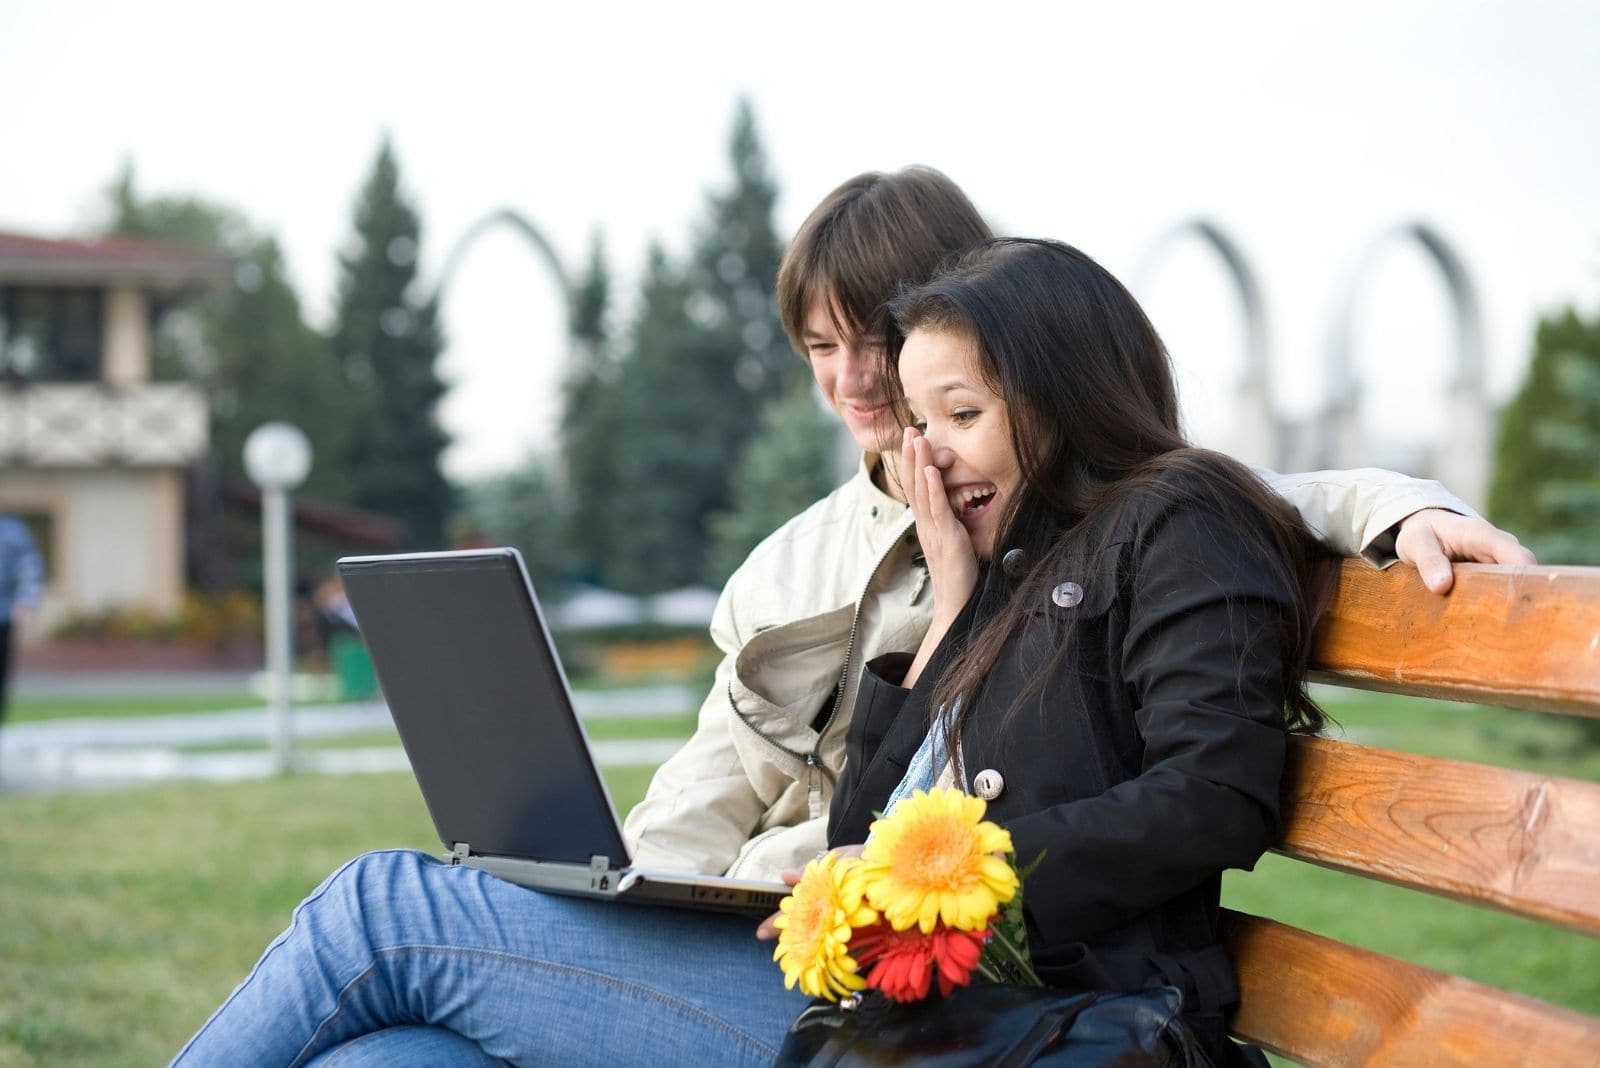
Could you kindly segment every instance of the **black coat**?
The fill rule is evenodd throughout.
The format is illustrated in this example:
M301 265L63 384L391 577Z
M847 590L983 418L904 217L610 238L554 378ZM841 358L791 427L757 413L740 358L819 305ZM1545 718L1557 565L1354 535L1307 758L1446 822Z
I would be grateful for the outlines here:
M1022 591L1033 600L1025 626L1009 640L962 728L962 765L969 785L984 771L999 772L1004 787L988 804L988 817L1008 828L1020 863L1045 855L1023 889L1032 955L1044 979L1064 985L1130 990L1161 981L1186 989L1186 1013L1210 1041L1220 1041L1221 1013L1238 996L1215 930L1222 869L1251 867L1276 836L1286 737L1283 725L1286 650L1281 628L1293 604L1281 564L1240 547L1239 524L1262 522L1243 500L1223 509L1144 489L1116 519L1081 531L1055 571L1016 582L994 567L980 579L979 592L913 690L898 687L911 655L885 656L871 663L849 734L848 760L829 814L832 845L864 841L870 820L896 786L929 727L929 695L952 646L988 613L981 606ZM1072 652L1033 694L1013 709L1015 699L1062 640Z

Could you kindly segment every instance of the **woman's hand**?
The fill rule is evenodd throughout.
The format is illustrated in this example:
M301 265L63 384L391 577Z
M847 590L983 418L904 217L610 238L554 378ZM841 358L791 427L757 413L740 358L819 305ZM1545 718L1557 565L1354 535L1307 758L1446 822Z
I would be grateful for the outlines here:
M765 941L777 939L779 932L774 923L782 912L775 912L761 922L757 929L756 938ZM790 869L780 872L780 879L790 887L797 885L803 875L802 871ZM864 849L864 845L857 844L838 847L830 852L842 856L859 856Z
M904 429L901 464L908 502L915 518L917 537L928 567L934 598L933 626L943 632L961 611L976 585L978 562L969 533L951 509L941 473L935 464L931 445L915 427Z

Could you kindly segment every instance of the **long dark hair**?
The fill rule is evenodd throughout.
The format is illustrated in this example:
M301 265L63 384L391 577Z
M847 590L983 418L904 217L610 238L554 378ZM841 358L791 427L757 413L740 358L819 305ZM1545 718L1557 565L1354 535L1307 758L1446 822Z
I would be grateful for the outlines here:
M1176 391L1167 350L1136 300L1111 274L1074 247L1048 240L998 239L965 253L925 284L902 290L889 305L894 324L884 370L895 397L903 398L897 362L905 336L916 329L958 332L974 340L982 378L1004 404L1024 489L1000 516L995 550L1021 548L1031 566L1016 590L970 634L935 684L932 708L951 708L959 695L968 695L946 728L951 747L1002 647L1054 581L1056 566L1091 520L1108 542L1118 527L1118 511L1129 506L1135 489L1197 504L1229 517L1245 550L1269 562L1293 602L1278 622L1283 645L1286 725L1295 731L1319 731L1326 718L1304 688L1313 625L1330 583L1327 556L1291 508L1242 464L1218 453L1192 447L1181 434ZM1058 639L1051 659L1033 675L1012 704L1013 712L1056 671L1069 643ZM974 598L997 594L1006 587L992 567Z

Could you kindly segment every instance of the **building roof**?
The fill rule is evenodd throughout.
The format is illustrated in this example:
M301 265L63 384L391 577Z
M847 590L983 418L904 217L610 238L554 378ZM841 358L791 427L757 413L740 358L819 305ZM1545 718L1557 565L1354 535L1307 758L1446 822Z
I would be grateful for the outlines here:
M389 516L345 505L311 499L297 494L293 499L293 522L298 530L321 535L348 547L393 552L406 543L409 530L404 522ZM259 513L261 506L261 491L245 480L232 480L223 486L221 494L224 506L230 510Z
M0 231L0 284L83 285L130 283L146 288L171 291L203 287L226 278L230 268L226 258L211 251L151 240L118 238L88 240L49 238Z

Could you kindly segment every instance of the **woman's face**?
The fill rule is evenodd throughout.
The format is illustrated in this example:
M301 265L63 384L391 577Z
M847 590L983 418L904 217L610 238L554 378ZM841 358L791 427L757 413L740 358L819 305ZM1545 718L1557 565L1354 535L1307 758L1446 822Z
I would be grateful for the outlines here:
M1022 488L1020 468L1011 438L1007 411L1000 397L992 392L979 373L977 342L964 332L914 330L906 339L899 358L899 374L914 424L927 438L953 513L967 530L980 559L993 556L1000 517Z

